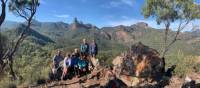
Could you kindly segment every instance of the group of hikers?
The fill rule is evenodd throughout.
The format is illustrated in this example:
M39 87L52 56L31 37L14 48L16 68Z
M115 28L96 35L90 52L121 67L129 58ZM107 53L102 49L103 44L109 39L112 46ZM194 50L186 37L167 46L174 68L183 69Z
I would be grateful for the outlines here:
M65 57L63 58L62 54L61 56L61 52L59 49L56 54L53 58L53 67L52 71L55 76L57 73L57 71L59 67L63 67L61 79L60 77L61 80L67 79L71 77L80 77L84 75L85 75L90 72L93 67L94 69L94 66L89 58L90 57L91 57L95 58L98 52L98 47L96 42L94 41L96 40L92 40L91 43L87 43L86 39L83 39L83 40L80 46L80 52L77 48L71 53L67 53ZM63 60L64 58L63 66L60 66L60 64Z

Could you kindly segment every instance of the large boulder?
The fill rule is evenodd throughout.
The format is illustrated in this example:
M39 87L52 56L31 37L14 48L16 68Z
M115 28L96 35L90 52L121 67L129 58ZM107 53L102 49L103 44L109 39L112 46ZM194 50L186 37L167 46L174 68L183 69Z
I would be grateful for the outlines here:
M144 45L140 42L133 45L132 46L129 51L126 52L121 55L116 57L113 61L114 68L119 69L120 69L120 74L132 75L137 77L142 78L148 79L149 78L155 80L157 80L162 77L161 76L163 73L162 69L164 68L162 58L158 57L160 56L158 52L156 50Z

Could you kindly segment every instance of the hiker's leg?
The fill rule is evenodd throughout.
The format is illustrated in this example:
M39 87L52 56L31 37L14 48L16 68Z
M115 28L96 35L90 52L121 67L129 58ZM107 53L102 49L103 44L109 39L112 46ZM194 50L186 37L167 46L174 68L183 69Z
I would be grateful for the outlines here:
M96 58L96 54L95 53L91 55L93 56L91 57Z
M78 77L80 73L79 74L79 70L76 66L75 69L75 76Z
M73 67L73 71L75 78L77 75L76 67Z
M72 67L70 67L69 66L68 71L67 75L68 73L68 78L70 79L74 77L74 72Z
M65 68L64 67L62 74L61 79L62 81L65 74Z
M82 70L80 69L78 69L78 77L81 77L82 75Z
M64 70L61 77L61 80L63 80L64 76Z
M85 76L86 74L86 69L84 67L82 70L82 75L80 76Z
M61 79L62 80L64 80L66 77L67 72L67 68L65 68L63 69L63 73Z

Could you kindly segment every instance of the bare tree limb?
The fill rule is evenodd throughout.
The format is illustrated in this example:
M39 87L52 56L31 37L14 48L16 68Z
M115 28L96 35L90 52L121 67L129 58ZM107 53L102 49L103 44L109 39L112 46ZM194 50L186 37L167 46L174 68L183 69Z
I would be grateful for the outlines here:
M16 11L18 15L26 20L28 20L28 19L25 15L21 15L23 14L19 12L21 11L17 10Z
M169 49L178 39L177 40L178 36L183 29L188 25L191 20L186 20L185 24L183 25L182 26L183 23L181 19L177 30L175 36L171 42L166 46L163 52L162 57L165 57L166 54Z

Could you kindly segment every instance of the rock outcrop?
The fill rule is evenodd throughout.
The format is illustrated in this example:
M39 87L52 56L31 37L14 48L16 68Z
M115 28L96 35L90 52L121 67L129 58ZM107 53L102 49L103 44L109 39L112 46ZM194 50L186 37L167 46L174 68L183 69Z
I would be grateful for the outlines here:
M123 74L135 76L141 78L149 79L149 78L153 80L159 80L159 79L162 75L163 62L161 58L160 59L159 54L156 50L142 44L142 43L138 43L134 45L133 45L130 50L126 52L121 55L116 57L113 61L114 68L120 72L119 74Z
M99 29L97 27L90 24L83 24L80 20L79 22L77 18L74 18L74 20L72 24L71 25L71 30L83 29L87 30L92 29Z

